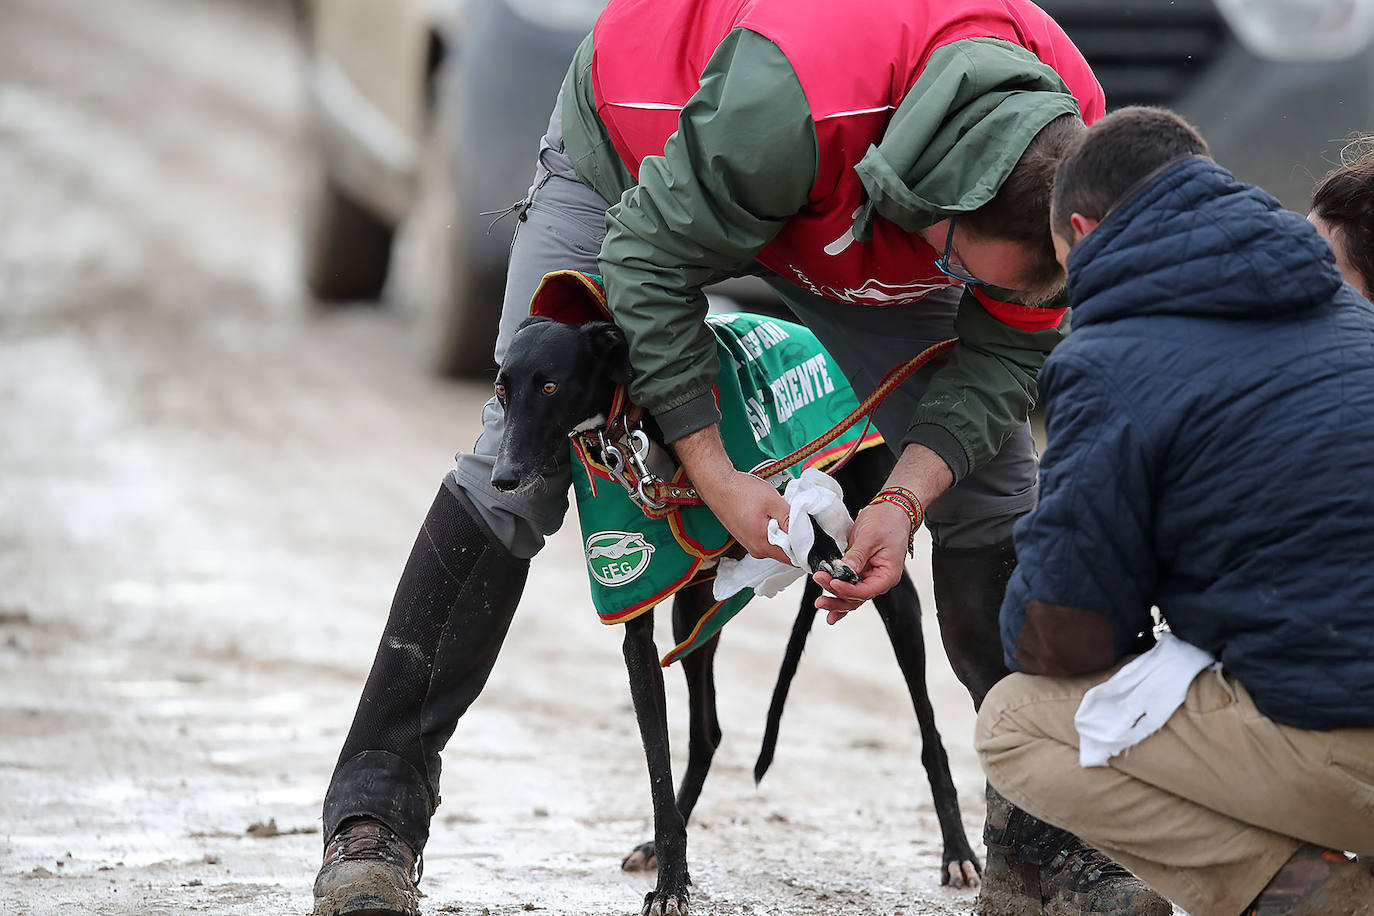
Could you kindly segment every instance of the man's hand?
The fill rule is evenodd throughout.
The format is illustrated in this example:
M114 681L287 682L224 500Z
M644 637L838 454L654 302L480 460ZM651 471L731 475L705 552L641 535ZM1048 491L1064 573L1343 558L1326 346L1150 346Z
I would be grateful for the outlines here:
M768 540L768 524L770 519L776 519L783 530L787 530L790 506L772 486L760 478L746 472L732 471L729 477L718 482L719 489L714 489L710 497L692 477L699 491L717 518L754 557L775 559L791 565L791 560L783 550Z
M859 575L859 582L851 584L834 578L823 572L814 573L813 580L833 595L822 595L816 602L817 608L828 611L827 623L833 624L866 601L886 593L900 581L907 555L910 527L906 513L892 503L878 503L867 507L859 513L850 536L850 545L842 561Z
M784 552L768 540L768 521L775 518L783 530L787 530L790 506L770 484L751 474L735 469L724 448L716 425L686 435L671 444L697 492L722 524L753 557L791 562Z
M885 593L900 581L911 533L909 519L904 511L890 502L867 505L858 515L843 562L859 575L860 582L853 584L834 579L824 573L815 573L812 578L832 595L821 595L815 606L828 612L826 622L833 625L864 602ZM927 507L953 483L953 474L943 460L929 448L913 443L905 447L886 484L903 487L913 492L923 507Z

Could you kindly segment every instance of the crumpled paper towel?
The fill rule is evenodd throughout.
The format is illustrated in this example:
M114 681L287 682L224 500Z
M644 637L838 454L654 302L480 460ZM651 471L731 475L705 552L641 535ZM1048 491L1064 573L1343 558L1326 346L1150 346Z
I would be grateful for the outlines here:
M792 564L749 556L739 560L725 558L720 561L713 587L713 597L719 602L746 588L752 588L758 596L771 597L806 573L806 561L814 543L814 532L807 516L814 517L822 530L834 538L842 551L846 550L853 523L843 502L842 490L833 477L815 469L805 469L801 476L790 480L783 495L790 507L788 531L784 531L775 519L769 521L768 540L779 547L792 559Z
M1106 681L1088 690L1081 701L1074 720L1080 739L1080 767L1107 766L1110 758L1129 749L1160 729L1183 702L1194 678L1206 668L1217 665L1216 658L1165 630L1160 635L1156 645L1124 666Z

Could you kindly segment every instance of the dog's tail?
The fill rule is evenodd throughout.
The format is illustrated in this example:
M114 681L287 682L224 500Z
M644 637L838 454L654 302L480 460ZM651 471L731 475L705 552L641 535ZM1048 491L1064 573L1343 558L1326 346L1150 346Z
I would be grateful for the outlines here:
M808 578L805 591L791 631L767 715L766 726L761 749L754 768L754 776L756 785L762 780L773 760L783 711L791 683L795 675L816 614L815 601L819 596L821 588Z

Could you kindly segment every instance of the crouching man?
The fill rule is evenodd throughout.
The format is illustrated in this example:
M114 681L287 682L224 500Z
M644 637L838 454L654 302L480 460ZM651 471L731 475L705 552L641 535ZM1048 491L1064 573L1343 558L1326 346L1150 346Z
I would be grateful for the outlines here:
M1014 528L1019 561L1001 609L1001 633L1010 675L989 693L979 715L976 744L991 785L1014 804L1093 843L1194 916L1374 914L1374 874L1341 851L1374 856L1374 421L1374 309L1342 280L1330 247L1304 219L1210 161L1202 137L1170 112L1136 108L1110 114L1082 136L1057 168L1052 217L1057 250L1067 269L1075 332L1052 355L1040 375L1048 428L1040 506ZM1170 629L1149 652L1127 661L1151 626L1154 606Z

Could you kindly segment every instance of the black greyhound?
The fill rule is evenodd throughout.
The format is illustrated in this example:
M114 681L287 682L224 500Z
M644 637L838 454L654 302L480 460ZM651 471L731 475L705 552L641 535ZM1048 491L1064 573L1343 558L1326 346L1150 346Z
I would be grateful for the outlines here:
M494 385L505 412L505 429L491 477L492 485L506 491L542 485L543 472L568 456L567 433L603 424L616 385L629 381L630 371L624 334L611 322L595 321L573 326L538 317L525 320L512 340ZM623 648L631 693L648 765L654 816L654 839L634 849L621 865L627 869L658 866L658 887L645 897L644 915L687 914L689 878L686 853L686 825L722 736L717 718L713 668L717 638L681 659L689 690L689 761L677 795L673 798L663 675L653 637L652 609L626 623ZM874 602L888 634L913 703L923 743L921 758L930 782L943 840L942 884L976 885L981 869L964 832L948 762L935 722L925 680L925 659L918 598L910 578L904 573L900 584ZM772 700L764 743L754 774L758 781L772 760L783 704L816 611L820 589L809 577ZM872 448L859 453L837 473L851 514L856 513L883 484L894 462L886 449ZM674 639L684 641L713 601L710 581L678 590L671 605ZM809 561L838 560L841 552L831 539L821 536Z

